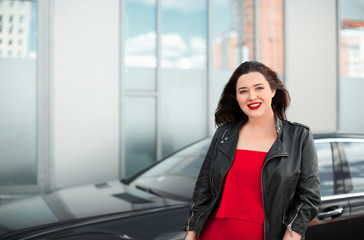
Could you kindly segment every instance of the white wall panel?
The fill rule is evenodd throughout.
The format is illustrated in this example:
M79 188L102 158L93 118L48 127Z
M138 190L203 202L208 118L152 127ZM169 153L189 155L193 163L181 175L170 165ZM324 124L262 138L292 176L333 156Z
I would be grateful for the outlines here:
M309 125L314 132L328 132L335 131L337 127L337 50L336 1L330 0L324 0L320 1L310 0L305 1L297 0L287 0L285 3L285 30L286 40L285 44L286 60L286 72L285 76L286 84L292 99L291 105L288 111L288 119Z
M54 170L53 187L62 187L86 183L103 181L117 178L119 169L119 89L118 71L119 67L118 60L119 50L118 46L119 36L118 30L119 26L119 1L115 0L104 1L96 0L55 0L54 12L54 139L53 166Z

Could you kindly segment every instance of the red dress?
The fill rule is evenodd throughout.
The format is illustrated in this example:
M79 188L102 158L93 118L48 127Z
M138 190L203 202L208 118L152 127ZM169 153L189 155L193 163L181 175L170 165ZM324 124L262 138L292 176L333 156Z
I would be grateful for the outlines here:
M261 182L261 173L264 160L267 153L263 152L237 149L232 167L227 174L220 205L216 214L212 214L209 219L202 232L200 239L203 240L235 240L249 239L260 240L264 240L264 213L262 201Z

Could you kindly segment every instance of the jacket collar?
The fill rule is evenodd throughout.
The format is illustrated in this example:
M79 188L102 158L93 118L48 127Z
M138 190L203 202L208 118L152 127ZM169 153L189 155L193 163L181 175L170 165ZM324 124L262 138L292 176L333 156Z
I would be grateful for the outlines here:
M239 134L239 131L243 125L247 122L247 119L243 119L239 121L231 124L231 125L227 127L228 131L224 135L223 137L228 139L234 136ZM277 138L280 138L282 131L282 120L276 116L276 124Z
M220 141L220 150L226 154L232 162L235 155L238 140L239 132L240 128L246 123L247 119L243 119L238 122L233 123L227 127L227 129L225 133ZM286 149L282 141L282 126L283 124L281 119L276 116L276 124L277 138L267 154L266 159L267 160L277 156L290 156Z
M279 139L281 137L282 131L282 120L276 116L276 124L277 138Z

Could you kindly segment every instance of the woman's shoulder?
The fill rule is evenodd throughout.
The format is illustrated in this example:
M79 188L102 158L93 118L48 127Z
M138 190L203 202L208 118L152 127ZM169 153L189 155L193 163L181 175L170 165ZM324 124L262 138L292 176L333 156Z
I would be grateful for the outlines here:
M310 127L309 126L302 123L296 122L292 122L288 120L285 120L281 119L281 120L284 125L284 127L293 128L302 128L300 129L310 131Z
M232 122L234 123L230 123L219 125L216 130L216 131L224 129L230 129L234 127L232 126L234 126L238 123L236 122Z
M236 121L231 123L223 124L219 126L218 127L216 130L217 131L222 131L231 130L237 127L240 127L242 125L243 121L244 120L239 120L241 121Z
M287 120L283 120L282 123L282 128L285 129L284 131L289 137L300 138L305 141L307 141L307 139L313 139L313 136L309 126L301 123L295 122L291 122Z
M217 138L222 138L226 133L229 129L229 128L228 124L222 124L224 125L217 126L216 130L215 131L214 137Z
M227 132L228 132L232 130L240 125L241 125L240 121L238 121L236 122L224 124L218 126L215 132L215 137L220 138L221 138L227 134Z

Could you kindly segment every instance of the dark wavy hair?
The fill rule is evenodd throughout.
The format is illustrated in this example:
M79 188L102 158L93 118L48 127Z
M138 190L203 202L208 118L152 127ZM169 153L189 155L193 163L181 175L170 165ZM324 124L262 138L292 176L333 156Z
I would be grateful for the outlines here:
M233 73L229 81L225 86L220 98L217 108L215 112L215 122L217 126L232 123L244 119L248 118L246 114L242 111L236 99L236 85L239 77L245 74L252 72L258 72L262 74L268 82L271 89L275 89L276 91L275 95L272 100L272 107L274 114L278 117L282 119L286 119L286 115L285 112L290 102L290 97L288 92L281 80L278 78L277 73L262 63L255 61L246 61L239 66Z

